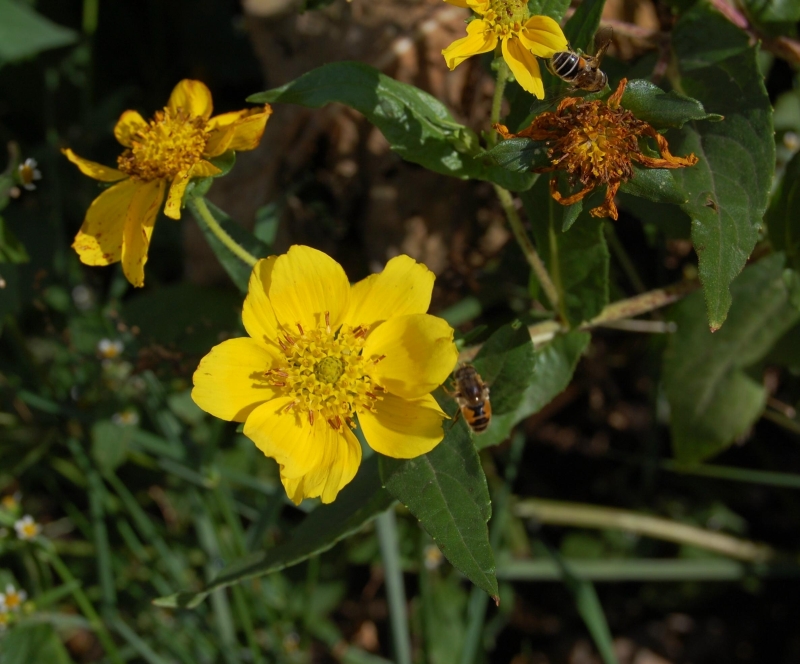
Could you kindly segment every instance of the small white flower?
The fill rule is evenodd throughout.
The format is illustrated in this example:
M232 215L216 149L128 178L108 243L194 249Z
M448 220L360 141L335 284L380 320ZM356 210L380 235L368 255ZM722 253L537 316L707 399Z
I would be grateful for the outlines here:
M41 527L30 515L26 515L22 518L15 522L14 527L19 538L23 540L31 540L38 536L41 532Z
M105 359L113 359L117 357L122 353L124 346L120 340L112 340L105 338L98 341L97 350L99 355Z
M75 286L72 291L72 298L75 305L80 311L85 311L92 308L95 302L95 295L92 289L82 284L81 285Z
M115 413L112 416L112 422L119 426L137 426L140 420L138 413L131 410Z
M0 593L0 606L3 606L5 611L9 612L14 611L19 611L22 605L27 598L27 593L23 590L16 590L12 584L7 584L5 593Z
M427 570L435 570L441 565L444 559L443 555L439 547L433 544L428 544L424 550L424 564Z
M18 166L18 178L21 185L27 190L33 190L37 187L32 183L42 179L42 174L38 169L36 160L28 157L23 163Z

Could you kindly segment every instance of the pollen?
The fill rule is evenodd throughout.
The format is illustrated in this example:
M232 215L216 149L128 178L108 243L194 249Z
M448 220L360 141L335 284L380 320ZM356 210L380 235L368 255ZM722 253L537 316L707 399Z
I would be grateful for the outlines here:
M157 179L172 179L180 173L184 173L201 160L208 141L210 130L203 118L190 116L184 111L173 112L166 108L155 114L154 119L134 134L132 141L132 147L124 151L118 158L118 166L120 170L134 178L147 182Z
M530 14L526 0L489 0L489 11L484 16L484 20L489 21L496 32L501 35L513 31L519 31L522 25L530 18Z
M299 335L287 334L277 340L283 352L283 357L273 368L266 372L268 382L292 400L286 408L306 418L311 425L319 419L338 431L345 425L355 428L354 415L367 411L375 412L375 403L385 390L369 375L368 370L374 367L376 358L365 357L362 352L365 341L364 328L344 326L334 331L327 322L313 329L305 329L298 324Z

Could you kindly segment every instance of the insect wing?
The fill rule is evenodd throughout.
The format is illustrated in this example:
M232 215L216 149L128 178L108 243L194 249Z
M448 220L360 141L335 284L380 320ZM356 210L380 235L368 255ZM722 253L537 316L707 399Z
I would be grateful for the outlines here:
M613 36L613 29L609 27L599 29L594 38L593 52L592 59L593 57L595 67L599 67L601 61L605 53L612 42Z

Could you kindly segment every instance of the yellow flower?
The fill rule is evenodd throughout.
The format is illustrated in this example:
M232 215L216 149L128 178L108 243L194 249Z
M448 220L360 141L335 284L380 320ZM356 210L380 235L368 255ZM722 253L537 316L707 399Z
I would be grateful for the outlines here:
M282 483L290 499L298 505L305 497L319 497L330 504L355 475L361 460L361 447L353 432L356 417L368 444L379 453L396 458L412 458L430 451L443 439L442 421L446 417L430 393L446 379L458 359L452 329L443 319L427 314L435 275L406 255L391 259L383 271L351 286L341 266L326 254L305 246L293 246L286 254L259 260L252 273L241 317L249 337L228 340L213 348L201 361L194 375L193 400L204 410L221 419L244 422L244 432L265 455L278 461Z
M494 50L500 41L502 48L502 55L521 87L541 100L544 96L544 88L540 68L536 57L549 59L557 52L566 50L568 42L557 22L546 16L530 16L526 0L444 0L455 5L469 8L481 17L467 24L467 36L454 42L442 52L451 71L469 57Z
M19 611L22 605L25 601L27 597L27 593L23 590L16 590L12 584L7 584L5 593L0 593L0 608L1 608L9 612L14 611Z
M226 113L212 118L212 98L208 88L202 82L186 79L176 85L164 110L156 112L153 120L146 122L137 111L124 111L114 129L115 138L127 149L118 157L118 170L78 157L69 148L62 151L84 174L102 182L115 183L93 201L72 246L86 265L106 265L122 261L123 272L130 283L140 288L144 283L144 267L154 223L166 191L167 195L164 215L179 220L183 195L191 178L214 176L222 171L208 160L230 150L241 151L254 149L259 143L271 111L270 106Z

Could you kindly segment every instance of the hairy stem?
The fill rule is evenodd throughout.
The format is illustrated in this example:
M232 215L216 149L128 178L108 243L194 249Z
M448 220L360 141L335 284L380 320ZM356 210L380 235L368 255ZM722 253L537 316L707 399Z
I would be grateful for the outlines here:
M204 198L198 197L189 201L188 206L195 212L197 217L202 220L222 244L232 253L245 263L252 267L256 264L258 259L248 252L231 237L221 226L211 213Z

